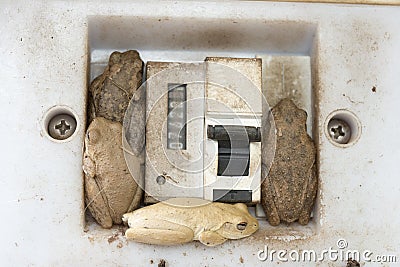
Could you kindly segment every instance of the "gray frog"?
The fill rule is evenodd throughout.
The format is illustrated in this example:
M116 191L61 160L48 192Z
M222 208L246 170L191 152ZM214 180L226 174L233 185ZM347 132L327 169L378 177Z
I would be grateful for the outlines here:
M96 117L103 117L110 120L122 123L128 105L132 97L141 84L142 80L143 63L137 51L130 50L123 53L117 52L112 53L109 59L108 65L104 71L103 74L94 79L89 88L89 123Z
M269 222L273 226L279 225L281 221L289 223L296 221L303 225L308 224L315 199L318 185L316 170L316 150L313 141L308 135L306 129L306 123L307 115L305 111L299 108L289 99L282 99L271 111L275 122L276 132L271 130L267 135L267 139L271 140L276 138L276 148L271 167L268 173L265 164L262 169L264 180L261 187L261 201Z
M121 123L111 121L101 117L97 117L92 122L88 128L85 139L85 147L83 163L83 168L85 176L85 199L87 207L93 216L100 225L105 228L109 228L114 224L122 224L122 215L135 209L139 206L142 195L142 191L128 170L124 157L121 138L122 134L122 127Z

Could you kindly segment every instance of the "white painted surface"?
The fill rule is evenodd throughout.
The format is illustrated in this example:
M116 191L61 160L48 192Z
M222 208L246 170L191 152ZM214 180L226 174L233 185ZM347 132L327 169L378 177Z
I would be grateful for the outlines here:
M336 240L346 238L349 249L370 250L376 254L393 254L400 258L400 218L399 205L400 141L399 137L400 121L399 61L400 55L400 7L260 2L185 2L121 1L117 2L83 1L2 1L0 22L1 82L0 112L2 125L0 131L2 154L1 159L0 200L2 213L1 242L1 262L9 266L149 266L152 259L156 265L162 257L170 266L233 265L254 266L260 264L256 253L266 245L271 249L314 249L318 251L336 247ZM319 168L320 188L313 221L309 226L271 227L264 222L254 236L244 240L228 242L216 248L207 248L197 243L171 247L159 247L126 242L123 237L109 244L107 238L118 230L102 230L89 222L88 232L84 232L82 175L81 166L88 70L91 50L105 56L106 51L129 49L138 49L144 60L182 61L202 60L207 56L253 57L257 54L295 54L311 56L313 86L315 95L315 128L314 137L319 147ZM81 125L75 138L67 143L53 143L41 133L41 122L46 111L54 105L67 105L78 114ZM337 109L348 109L358 117L362 126L361 138L352 146L347 148L336 147L328 141L323 129L327 115ZM344 262L324 263L319 265L344 266ZM310 263L291 263L286 265L310 265Z

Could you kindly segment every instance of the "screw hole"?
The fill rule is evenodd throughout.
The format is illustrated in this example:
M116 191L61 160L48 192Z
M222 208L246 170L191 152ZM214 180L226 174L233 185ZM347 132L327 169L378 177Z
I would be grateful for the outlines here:
M73 116L65 114L58 114L60 115L56 115L52 118L50 120L48 127L48 132L51 137L58 140L64 140L72 136L75 131L76 127L76 120Z
M71 140L75 133L78 125L75 113L68 107L64 106L55 106L48 110L44 117L43 122L44 131L47 137L51 140L55 142L65 142Z
M345 110L338 110L333 112L327 117L326 122L327 124L326 129L327 136L330 142L337 146L343 147L347 147L352 145L359 139L361 132L361 125L358 119L352 112Z

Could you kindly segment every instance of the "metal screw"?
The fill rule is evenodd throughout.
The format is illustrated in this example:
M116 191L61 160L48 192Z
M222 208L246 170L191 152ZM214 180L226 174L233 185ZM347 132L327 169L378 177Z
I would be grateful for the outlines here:
M157 184L161 185L165 184L166 180L164 176L162 175L158 175L160 176L157 176L156 180Z
M72 136L76 129L76 122L75 118L69 115L65 114L61 114L53 117L50 121L48 127L48 132L51 137L58 140L64 140Z
M331 119L328 124L328 130L330 138L335 142L341 144L346 144L349 142L351 135L351 129L348 124L348 123L342 120L338 119Z

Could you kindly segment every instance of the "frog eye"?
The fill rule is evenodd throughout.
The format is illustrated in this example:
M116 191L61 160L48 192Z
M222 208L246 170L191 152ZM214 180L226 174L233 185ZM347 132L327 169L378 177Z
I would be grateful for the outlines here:
M92 143L96 143L98 140L100 136L100 133L96 130L91 130L87 132L87 137L88 141Z
M247 223L245 222L240 222L242 223L238 223L236 227L237 227L237 229L241 231L246 229Z

